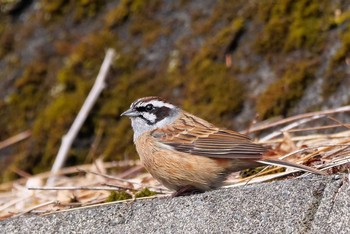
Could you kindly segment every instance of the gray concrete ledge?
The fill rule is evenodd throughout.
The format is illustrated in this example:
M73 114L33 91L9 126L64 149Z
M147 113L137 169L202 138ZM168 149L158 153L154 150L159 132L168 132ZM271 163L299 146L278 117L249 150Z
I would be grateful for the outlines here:
M42 217L28 215L16 218L0 221L0 233L328 233L350 233L350 191L349 182L341 176L311 176L301 179L293 179L248 186L232 189L223 189L185 197L172 198L160 198L149 200L138 201L131 203L110 204L98 207L83 209L55 214Z

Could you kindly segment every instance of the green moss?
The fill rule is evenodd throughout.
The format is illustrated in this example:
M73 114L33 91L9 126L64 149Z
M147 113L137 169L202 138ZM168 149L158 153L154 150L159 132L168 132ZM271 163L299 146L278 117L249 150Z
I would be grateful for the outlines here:
M5 30L4 28L0 28L0 58L2 58L10 52L12 51L15 45L15 39L14 41L15 32L11 30Z
M322 88L322 94L324 98L327 98L337 90L344 80L348 79L348 74L345 68L350 61L346 61L350 52L350 25L344 28L342 32L340 33L340 37L342 44L341 46L331 59L326 72Z
M125 200L130 199L133 197L130 194L123 190L118 190L120 191L111 191L109 196L106 200L105 202L109 202Z
M350 28L350 27L347 27L341 34L341 39L342 45L340 49L336 52L331 61L330 67L331 66L332 66L345 62L345 58L346 58L350 50L350 32L348 31Z
M33 129L33 137L37 144L36 146L39 147L32 153L38 152L42 153L41 157L40 164L34 166L33 170L37 173L48 167L53 163L54 157L57 153L62 138L73 121L74 118L83 103L84 97L77 93L73 93L71 94L63 94L47 107L44 112L39 115L34 124Z
M118 5L107 13L104 19L105 24L109 28L113 28L120 25L128 18L130 22L130 26L128 28L131 35L142 35L143 43L147 46L156 40L159 36L167 34L169 32L167 27L162 27L161 21L155 18L153 13L162 6L162 1L158 0L153 0L149 1L139 0L134 1L128 0L122 0Z
M137 192L135 195L136 198L147 197L156 195L158 193L149 190L148 188L144 188L143 190Z
M229 44L236 35L242 30L244 26L244 22L242 18L238 18L233 20L230 24L219 31L216 36L208 40L203 46L199 52L195 57L190 65L191 69L197 67L201 62L205 63L207 59L215 61L221 59L223 62L224 51Z
M230 118L240 110L244 97L244 86L233 76L229 72L224 64L217 64L209 60L204 60L201 65L192 70L188 75L192 79L188 79L188 83L185 91L186 99L183 104L184 108L189 111L197 114L210 121L226 118Z
M121 0L119 4L114 8L108 12L104 18L105 25L109 28L115 27L119 25L125 21L129 16L130 12L130 6L132 2L131 0Z
M348 10L344 12L343 12L339 9L337 9L335 13L334 22L335 25L338 26L343 24L349 22L350 18L350 11Z
M66 12L73 13L73 18L75 22L79 22L84 19L94 17L105 4L107 2L104 0L79 0L75 1L63 0L52 1L48 0L41 0L40 5L42 10L45 14L45 21L52 21L52 19L60 19Z
M287 14L290 10L290 8L292 1L287 0L285 1L283 0L279 1L279 4L276 4L276 0L265 0L264 2L260 1L257 2L256 6L257 7L252 10L254 10L253 14L255 14L257 18L252 18L259 22L263 22L265 24L269 22L271 20L272 16L277 16L278 14L281 18L282 17Z
M324 41L327 31L333 23L333 19L334 9L331 8L328 1L308 0L295 1L287 0L283 0L276 4L266 4L262 2L257 6L264 9L258 10L260 17L264 18L261 13L266 13L270 17L265 17L267 23L262 32L260 37L257 38L254 47L259 53L286 52L299 49L306 49L314 51L321 51L324 45ZM266 9L268 7L271 9Z
M248 18L245 14L246 10L239 10L242 8L242 3L239 1L218 1L215 5L210 16L208 18L208 12L199 10L197 11L191 12L191 18L193 22L192 29L193 27L194 35L192 36L209 36L211 39L213 35L213 29L222 28L226 28L231 24L229 23L236 19L241 20ZM240 11L240 14L232 14L232 12L236 12ZM224 26L221 24L224 23Z
M260 53L276 52L281 51L284 46L285 40L285 35L287 34L288 28L286 27L287 21L286 19L280 18L282 19L274 18L269 20L269 23L265 26L260 38L256 42L254 46L256 51Z
M74 7L73 5L73 9L75 9L74 13L74 20L77 22L87 18L95 17L96 15L102 7L106 4L106 0L80 0L76 1L73 1L75 5Z
M167 31L166 28L162 28L161 26L161 22L158 20L151 18L149 18L143 15L139 15L134 17L130 26L129 29L130 34L134 36L139 35L141 35L143 40L143 44L144 46L148 46L152 44L159 36L164 35L168 32Z
M327 30L331 22L331 17L333 16L333 12L321 11L321 6L328 7L328 5L326 2L303 0L305 1L299 1L298 4L295 4L293 12L291 15L293 19L291 24L289 28L289 32L284 49L288 51L304 47L308 49L316 50L316 51L323 47L322 42L324 42L326 29Z
M45 104L43 100L46 95L46 91L45 78L47 77L48 67L46 63L38 61L33 61L24 71L21 77L16 80L14 87L15 88L13 94L9 96L3 110L6 114L7 117L16 116L16 121L11 121L11 119L4 119L9 123L13 123L4 125L3 131L16 132L26 130L29 126L36 116L37 111Z
M123 190L119 190L117 191L111 191L110 194L106 200L106 202L120 201L123 200L131 199L132 197L129 193ZM135 196L136 198L147 197L152 196L158 194L155 192L151 191L147 188L144 188L143 190L136 192Z
M337 69L333 68L332 70L328 70L328 71L326 74L322 87L322 96L327 99L329 97L335 92L337 91L337 90L343 82L347 79L348 79L348 73L342 69Z
M162 27L161 19L157 19L153 14L162 6L162 1L158 0L145 1L143 0L136 0L131 2L133 3L130 6L130 12L131 16L130 18L129 33L133 36L139 35L142 36L143 44L145 46L149 46L157 40L160 36L165 35L170 31L167 27Z
M184 108L189 111L197 114L210 121L214 121L218 119L232 118L232 116L240 110L244 99L244 85L236 79L229 69L223 63L224 52L227 46L239 31L243 29L244 21L240 18L232 20L231 24L219 31L215 37L211 39L205 44L203 46L188 66L183 74L180 73L185 87L184 95L186 97L183 104ZM225 102L225 106L221 104Z
M84 70L86 68L85 73L90 74L92 69L96 73L98 70L104 57L107 46L118 48L118 37L107 30L103 30L98 32L92 33L88 35L84 38L82 38L81 42L76 46L70 55L65 66L71 69L79 75L78 69ZM94 76L90 78L95 78Z
M63 11L64 6L69 3L69 0L57 0L53 1L49 0L41 0L40 4L41 8L44 12L46 12L50 14L55 14L62 13Z
M257 99L256 109L261 118L264 119L274 116L279 115L287 116L289 110L291 110L300 99L303 95L304 91L309 83L314 79L314 75L315 61L306 60L293 64L289 65L287 70L284 73L282 77L270 85Z

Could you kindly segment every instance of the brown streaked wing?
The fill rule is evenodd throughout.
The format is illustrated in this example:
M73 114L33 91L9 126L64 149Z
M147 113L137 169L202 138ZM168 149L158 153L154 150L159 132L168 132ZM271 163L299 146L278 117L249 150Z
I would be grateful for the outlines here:
M167 127L153 131L152 135L161 143L170 146L175 150L187 153L203 156L217 158L223 158L246 159L258 160L261 159L263 153L266 152L266 148L258 144L251 142L250 138L234 131L220 129L209 123L199 118L185 112L181 117L172 124L172 127Z

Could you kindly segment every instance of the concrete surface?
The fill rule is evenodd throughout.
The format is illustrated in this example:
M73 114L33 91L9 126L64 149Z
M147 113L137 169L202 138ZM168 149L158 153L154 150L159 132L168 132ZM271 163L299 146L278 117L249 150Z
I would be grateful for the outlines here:
M261 184L232 189L222 189L192 196L173 198L158 198L150 200L137 201L132 203L110 204L103 206L59 213L42 217L34 216L26 216L0 221L0 233L328 233L350 233L350 189L347 177L341 176L312 176L301 179L293 179Z

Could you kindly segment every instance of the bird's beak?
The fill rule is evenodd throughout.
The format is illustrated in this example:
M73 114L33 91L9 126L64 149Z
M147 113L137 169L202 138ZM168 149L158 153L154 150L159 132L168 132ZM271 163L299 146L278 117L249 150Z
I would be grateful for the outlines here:
M129 108L131 109L129 109L121 114L121 116L134 117L140 116L139 115L139 114L136 110Z

